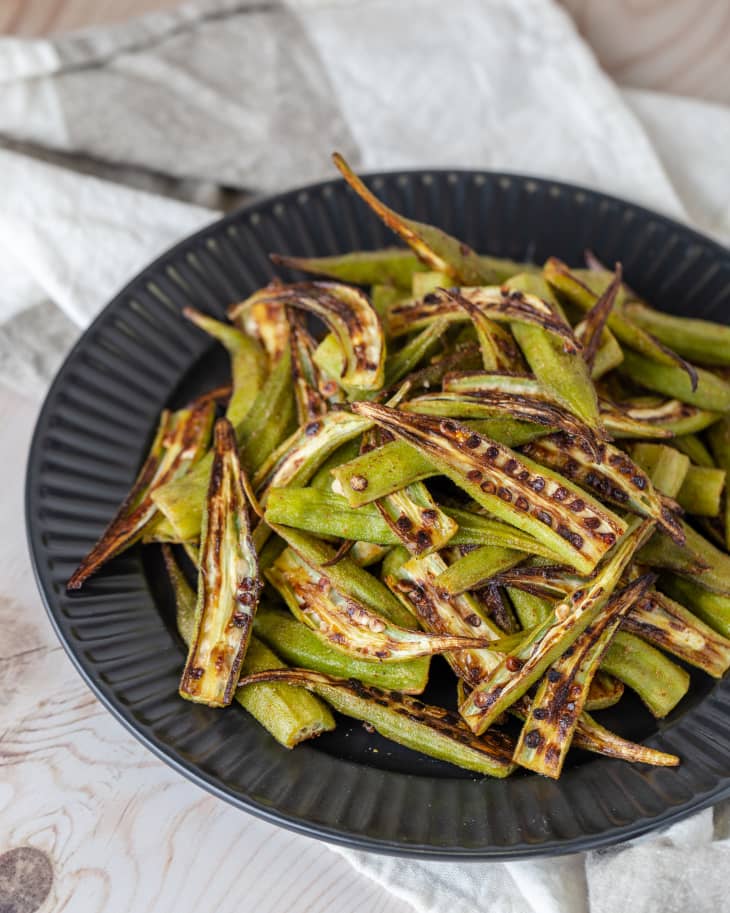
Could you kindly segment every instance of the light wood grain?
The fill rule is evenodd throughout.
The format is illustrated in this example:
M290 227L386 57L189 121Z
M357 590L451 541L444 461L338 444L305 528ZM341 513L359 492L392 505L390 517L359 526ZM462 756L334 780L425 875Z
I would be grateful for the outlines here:
M0 492L0 578L4 582L0 599L0 694L0 854L26 844L47 853L54 870L54 886L40 913L276 913L405 913L409 908L362 876L320 843L257 820L204 793L155 758L109 715L84 685L55 638L36 591L26 551L22 512L24 467L36 406L4 388L0 393L0 427L13 430L0 436L0 463L5 471Z

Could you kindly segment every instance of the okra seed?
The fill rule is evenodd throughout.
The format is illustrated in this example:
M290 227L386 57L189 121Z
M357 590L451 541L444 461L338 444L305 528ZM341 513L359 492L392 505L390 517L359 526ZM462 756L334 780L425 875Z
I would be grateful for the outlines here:
M353 491L361 492L367 489L368 485L368 480L364 477L359 475L355 475L350 478L350 485Z
M539 510L536 514L537 519L548 526L552 526L552 518L549 513L543 510Z

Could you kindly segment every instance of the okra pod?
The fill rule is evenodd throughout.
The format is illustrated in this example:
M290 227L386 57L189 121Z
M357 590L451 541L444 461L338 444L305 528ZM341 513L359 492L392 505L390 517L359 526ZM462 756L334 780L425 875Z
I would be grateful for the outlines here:
M452 292L444 291L447 299L457 304L463 308L471 320L476 333L482 357L483 366L486 371L509 370L519 370L524 364L519 348L509 330L501 327L484 313L481 307L467 296Z
M248 413L266 377L267 369L267 356L257 341L232 325L217 320L191 307L183 309L184 316L219 342L226 350L230 359L232 382L232 393L226 409L226 416L234 426L243 420Z
M526 444L522 452L542 464L558 470L566 477L589 489L604 500L643 516L655 519L658 525L677 543L682 544L685 538L683 530L676 516L655 490L651 480L643 470L632 461L625 452L609 444L604 444L604 459L600 464L596 464L582 446L571 439L569 435L560 433Z
M712 543L683 521L680 521L686 541L684 546L679 546L663 535L654 536L641 550L638 560L644 564L672 571L677 574L695 579L701 587L715 593L730 595L730 556L716 548Z
M339 343L345 357L344 366L339 382L346 390L378 390L382 385L384 376L385 342L380 321L367 296L361 290L340 283L328 282L310 282L272 288L269 298L271 302L302 309L314 314L326 324Z
M332 160L349 185L380 218L393 231L412 249L420 261L429 268L446 274L456 282L473 285L478 285L499 281L499 273L468 246L435 227L405 218L382 203L353 171L341 156L335 152Z
M266 492L278 487L306 484L322 463L344 443L360 435L370 427L371 423L359 416L343 411L331 411L297 430L274 451L258 470L253 479L253 484L264 506L266 501Z
M507 777L514 769L511 758L512 743L508 736L494 732L486 738L473 737L454 714L439 707L431 706L396 692L389 692L366 686L353 679L345 680L302 669L287 669L256 673L242 680L239 687L244 688L256 683L278 681L307 688L329 703L338 712L369 724L384 737L411 749L469 770L496 777Z
M651 443L637 443L631 447L630 451L634 460L649 474L656 489L670 498L676 498L681 489L690 466L690 459L672 447L664 445Z
M433 633L472 637L481 635L496 642L502 633L484 613L476 600L467 595L446 599L434 582L438 575L447 567L440 555L434 554L421 558L409 558L408 554L400 550L402 554L388 560L384 568L384 578L387 584L409 610L413 612L423 629ZM499 663L499 657L489 644L483 648L463 650L443 655L458 677L473 684L484 679Z
M696 382L693 387L690 377L683 368L675 364L660 364L643 355L628 349L624 351L624 359L618 370L626 375L635 383L645 388L679 400L702 409L721 413L730 410L730 385L719 377L707 370L700 368L695 369Z
M304 623L336 649L359 658L369 658L385 662L411 659L460 649L477 648L484 646L484 638L443 635L424 633L395 625L364 604L337 589L327 575L328 568L309 565L291 549L287 549L268 570L267 577L282 596L296 618Z
M270 367L273 368L289 347L289 336L290 328L285 306L281 303L272 300L272 296L277 290L282 288L282 283L276 278L266 286L255 292L245 300L235 303L228 308L227 315L232 322L239 326L250 336L260 341L268 356Z
M554 606L548 599L523 590L507 586L507 593L517 614L520 624L525 631L536 627L544 622L552 612Z
M453 597L485 585L493 576L511 568L525 559L525 554L513 549L491 546L482 546L466 553L444 569L435 582L436 588L448 597Z
M536 327L555 340L561 351L579 356L580 346L570 326L552 304L544 300L539 295L517 289L510 291L508 287L511 282L502 288L494 286L462 287L454 291L439 289L425 296L423 300L396 302L387 309L385 321L388 334L396 337L428 325L435 320L461 322L470 318L465 306L471 305L479 310L482 316L498 323L508 323L514 334L516 327ZM541 290L545 290L538 277L528 275L524 280L525 285L534 285ZM582 362L584 372L590 384L587 366ZM520 344L526 359L529 364L529 355ZM530 365L533 371L542 379L534 367ZM504 356L512 349L506 349Z
M623 362L623 351L616 337L607 327L603 329L600 339L600 343L590 370L591 377L594 382L603 377ZM585 321L581 321L574 328L575 337L584 345Z
M592 711L604 709L615 706L624 694L625 688L624 684L613 676L599 670L595 675L590 685L585 704L585 710Z
M254 622L254 633L266 643L287 663L316 671L349 679L354 678L366 684L410 694L420 694L428 684L429 658L398 662L383 663L353 658L327 645L308 627L294 618L289 612L262 606L257 613Z
M627 301L623 312L635 324L652 335L662 343L690 361L709 366L730 366L730 328L725 325L699 319L677 316L651 309L640 301Z
M557 338L536 327L513 323L512 331L531 369L544 388L582 420L589 427L598 432L602 428L595 388L590 376L590 370L583 357L579 346L573 351L567 351ZM554 313L559 315L558 305L548 284L539 276L522 274L509 280L505 287L515 294L530 293L546 301Z
M661 593L652 591L639 600L622 621L622 629L639 636L650 643L720 679L730 666L730 641L718 634L682 605Z
M579 748L610 757L634 763L644 763L649 765L671 767L679 765L680 760L677 756L650 748L627 740L610 731L597 722L594 718L584 711L579 719L573 739L574 747Z
M567 409L555 403L520 393L496 390L479 392L453 392L449 391L416 397L404 405L405 411L464 419L507 416L537 426L535 433L539 433L539 426L555 431L562 430L576 437L590 449L596 459L600 461L600 446L593 431Z
M644 520L626 533L594 576L554 609L544 622L527 634L519 648L504 658L490 677L475 688L460 707L460 713L472 730L478 734L484 732L500 714L519 698L546 672L548 668L598 616L618 583L623 572L633 557L636 550L653 527L653 521Z
M722 593L715 593L704 588L699 581L699 576L684 577L673 574L666 574L661 576L660 583L661 589L674 599L685 605L711 628L726 638L730 639L730 595Z
M655 396L641 396L628 399L618 403L613 403L614 411L620 410L621 417L608 415L604 424L617 437L668 437L701 431L718 421L722 417L720 413L698 408L676 399L667 399Z
M326 396L321 391L319 369L312 359L316 345L304 322L304 314L294 311L289 316L292 378L294 389L298 425L302 426L316 420L328 411L328 400L332 403L339 387L330 381L330 395Z
M698 466L710 468L715 467L715 462L709 450L696 434L690 433L685 435L675 436L671 442L671 446L688 456L692 463Z
M653 575L647 575L634 581L611 597L598 618L575 639L571 651L564 652L552 665L538 687L515 750L513 758L519 765L555 779L559 777L580 715L583 711L591 682L605 652L623 617L654 581Z
M625 292L623 288L617 294L613 309L607 319L607 325L624 347L624 364L629 350L632 354L640 353L656 365L678 368L680 372L685 374L688 386L693 390L697 384L696 369L675 352L665 346L630 319L624 312ZM550 258L543 267L543 276L559 297L583 312L589 311L595 304L597 298L612 280L611 273L588 273L578 270L572 271L556 258Z
M439 508L422 482L415 482L403 489L386 496L376 501L377 508L383 518L402 544L414 555L424 555L444 547L453 537L458 529L458 524Z
M284 747L291 748L304 741L335 728L335 721L328 707L315 696L292 686L279 683L257 685L237 692L234 699L249 712ZM196 596L176 562L169 547L165 546L163 552L166 566L175 594L177 629L187 647L194 636ZM277 655L252 634L242 668L242 675L272 669L287 668Z
M625 530L624 522L566 480L523 458L507 448L451 420L439 420L361 402L353 404L353 409L424 452L437 468L495 516L528 533L551 548L565 562L583 573L590 573L601 558Z
M447 323L446 321L435 321L411 339L399 350L389 355L385 363L384 385L387 389L398 383L414 371L423 360L434 353L441 342Z
M724 417L708 431L708 440L715 463L720 469L724 469L726 473L730 473L730 421L729 417ZM730 550L730 497L726 496L724 514L725 549Z
M296 257L277 254L272 254L271 259L277 265L311 274L329 277L345 283L369 286L380 284L391 285L403 291L410 291L414 275L427 269L427 266L420 262L414 253L406 248L390 247L371 251L357 251L346 254L318 258Z
M412 615L390 591L387 587L371 574L346 556L334 564L335 551L330 545L295 529L273 525L272 527L305 562L312 566L326 566L326 575L338 590L375 611L398 626L413 628L417 627Z
M260 579L257 558L250 532L247 500L233 427L226 418L216 422L213 461L202 527L195 627L180 685L180 694L187 699L212 706L225 706L231 702L247 649L262 583Z
M76 590L105 563L125 550L150 531L158 515L158 505L154 498L155 493L182 476L203 456L208 445L214 416L214 403L210 400L191 409L185 409L172 413L165 409L161 415L157 431L149 452L132 487L113 518L97 542L79 565L67 583L67 590Z
M264 462L271 452L289 432L289 428L294 419L294 402L292 394L291 360L287 342L287 349L279 359L262 387L246 417L236 428L236 438L242 450L242 459L247 470L252 473ZM192 541L199 539L205 495L213 458L212 453L208 453L193 468L180 478L156 489L152 498L162 514L166 517L181 540Z
M581 339L584 359L593 373L594 364L601 342L602 337L606 324L614 305L622 280L622 270L621 265L617 263L615 274L604 291L599 295L583 321L583 331Z
M602 668L622 681L637 694L653 715L658 718L663 718L674 708L685 695L689 687L689 677L688 673L642 639L620 629L614 636L602 662Z
M720 515L722 494L725 488L726 474L724 469L704 467L690 465L676 499L680 506L688 513L700 516L715 517Z

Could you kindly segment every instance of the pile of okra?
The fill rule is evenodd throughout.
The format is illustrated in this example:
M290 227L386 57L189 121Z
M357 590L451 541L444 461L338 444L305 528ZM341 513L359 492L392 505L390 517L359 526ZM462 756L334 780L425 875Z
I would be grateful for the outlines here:
M520 766L557 779L571 746L629 761L671 766L681 759L626 740L597 721L592 712L617 704L630 688L656 718L672 712L689 688L688 665L719 679L730 665L730 504L725 485L730 463L730 328L655 311L624 282L620 264L604 266L589 252L579 268L552 257L541 266L483 256L435 227L410 220L381 203L338 155L334 160L350 186L407 246L315 259L273 255L274 262L305 275L305 282L275 281L229 309L229 323L188 308L185 316L226 348L232 382L160 417L158 432L133 488L109 526L68 583L75 590L105 562L136 542L161 543L175 596L179 633L189 648L178 691L186 699L221 709L236 700L287 748L335 727L331 707L404 746L478 773L504 778ZM451 667L457 713L420 701L436 653Z

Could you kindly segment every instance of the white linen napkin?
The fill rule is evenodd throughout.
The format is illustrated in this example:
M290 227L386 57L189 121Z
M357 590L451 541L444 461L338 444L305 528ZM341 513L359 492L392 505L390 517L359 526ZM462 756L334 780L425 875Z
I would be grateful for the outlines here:
M333 174L328 153L338 147L361 169L444 166L505 169L564 179L628 197L694 224L721 239L730 239L730 209L725 157L730 138L730 111L718 106L643 92L621 92L607 79L561 9L547 0L358 0L277 2L210 0L130 22L41 41L0 38L0 172L3 176L0 228L0 381L40 395L63 354L82 328L125 281L173 241L215 218L219 210L249 194L274 191ZM630 907L636 912L720 911L725 897L724 871L730 856L730 809L706 810L665 832L609 851L532 862L455 864L409 861L335 848L358 869L422 911L513 913L601 913Z

